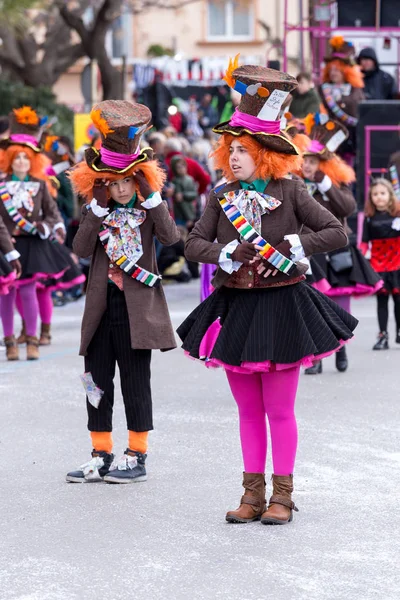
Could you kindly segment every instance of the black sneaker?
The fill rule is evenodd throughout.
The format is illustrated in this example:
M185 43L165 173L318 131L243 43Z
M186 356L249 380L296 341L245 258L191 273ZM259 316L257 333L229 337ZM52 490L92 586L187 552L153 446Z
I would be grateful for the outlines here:
M347 370L348 366L348 361L347 356L346 349L343 345L336 353L336 367L339 372L344 372Z
M396 340L395 340L397 344L400 344L400 329L398 329L396 335Z
M103 481L104 476L109 472L112 463L114 459L114 455L111 453L107 453L103 451L99 452L92 450L92 459L88 462L80 466L78 470L69 472L66 477L66 482L89 483Z
M375 350L385 350L389 349L388 340L388 333L386 332L379 332L377 341L375 344L372 349ZM397 342L397 337L395 342L399 343L400 343L400 340Z
M104 481L108 483L134 483L148 480L145 467L145 462L147 455L131 450L127 448L122 457L112 465L112 467L108 474L104 477Z
M305 374L310 375L322 374L322 362L321 360L316 362L315 361L314 365L304 370Z

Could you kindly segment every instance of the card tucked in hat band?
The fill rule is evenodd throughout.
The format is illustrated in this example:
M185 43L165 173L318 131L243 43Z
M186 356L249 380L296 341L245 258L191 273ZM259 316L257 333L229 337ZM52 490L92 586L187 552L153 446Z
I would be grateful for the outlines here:
M289 276L291 275L296 268L296 264L277 250L262 237L257 232L254 228L238 209L224 198L220 198L219 202L226 216L245 241L262 247L259 253L262 257L274 266L275 268Z
M12 198L7 190L6 183L0 183L0 197L11 219L13 220L17 227L29 234L34 235L37 233L37 229L35 225L25 219L14 206Z

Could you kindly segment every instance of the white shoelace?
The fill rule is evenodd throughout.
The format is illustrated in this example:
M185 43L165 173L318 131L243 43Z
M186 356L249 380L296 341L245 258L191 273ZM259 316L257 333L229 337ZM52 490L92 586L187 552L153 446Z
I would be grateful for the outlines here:
M123 471L128 470L134 469L137 466L138 462L137 456L132 456L127 454L123 454L121 457L114 462L111 468L111 470L115 469Z
M95 456L89 461L78 468L83 471L84 476L86 480L101 480L102 478L99 473L99 469L104 466L104 459L99 456Z

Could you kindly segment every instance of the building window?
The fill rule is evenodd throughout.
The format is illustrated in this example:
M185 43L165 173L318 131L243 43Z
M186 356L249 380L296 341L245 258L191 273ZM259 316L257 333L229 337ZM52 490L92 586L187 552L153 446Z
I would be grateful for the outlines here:
M227 41L231 40L240 41L245 41L253 39L254 29L253 0L208 0L208 32L207 39L211 41Z

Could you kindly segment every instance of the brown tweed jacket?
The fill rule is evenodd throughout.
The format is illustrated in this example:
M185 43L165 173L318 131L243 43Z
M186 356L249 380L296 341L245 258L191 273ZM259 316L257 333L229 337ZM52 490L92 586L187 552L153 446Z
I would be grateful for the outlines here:
M261 222L261 234L274 248L284 240L284 236L290 234L298 234L306 256L339 248L347 245L347 236L341 223L322 206L308 194L305 184L299 179L270 180L264 191L283 203L269 214L263 215ZM223 212L218 200L226 192L240 188L240 182L235 182L212 190L205 212L190 234L187 240L185 253L188 260L209 263L217 265L221 251L231 240L239 240L239 234ZM274 277L260 278L254 269L242 266L237 273L229 274L219 267L213 281L214 288L224 285L231 287L249 288L282 285L297 281L307 269L304 265L300 265L291 278L280 272ZM307 226L310 232L302 233L303 226Z
M135 280L123 272L123 284L128 313L132 348L137 349L155 349L168 350L177 347L162 286L151 288ZM103 218L99 217L83 206L81 222L73 243L74 253L83 258L92 257L87 288L86 300L82 324L80 354L86 356L88 347L107 307L107 294L109 259L99 239L98 235ZM139 261L139 265L153 273L158 273L154 244L154 235L163 245L172 245L180 239L180 235L173 220L169 214L167 206L164 202L157 207L147 210L146 220L140 227L143 249L143 256Z

